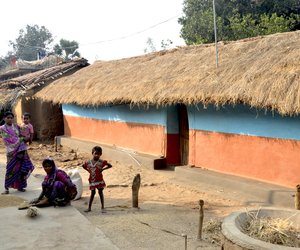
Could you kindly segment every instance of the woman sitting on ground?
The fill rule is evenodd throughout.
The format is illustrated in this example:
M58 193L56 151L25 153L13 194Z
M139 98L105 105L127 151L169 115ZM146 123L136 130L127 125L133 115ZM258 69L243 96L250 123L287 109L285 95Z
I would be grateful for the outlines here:
M72 183L70 178L63 170L57 169L54 162L51 158L46 158L42 163L42 165L47 175L46 175L42 184L42 191L39 197L35 199L31 202L31 205L39 207L54 206L64 206L70 203L70 201L76 197L77 193L76 185Z

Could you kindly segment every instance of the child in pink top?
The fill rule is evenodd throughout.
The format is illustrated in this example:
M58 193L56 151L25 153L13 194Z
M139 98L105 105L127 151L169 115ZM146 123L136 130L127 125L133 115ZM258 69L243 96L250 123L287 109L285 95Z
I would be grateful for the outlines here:
M29 143L30 144L32 143L33 135L34 132L32 124L30 122L31 115L28 113L24 113L22 117L22 120L23 122L20 127L20 133L21 135L24 139L24 141Z

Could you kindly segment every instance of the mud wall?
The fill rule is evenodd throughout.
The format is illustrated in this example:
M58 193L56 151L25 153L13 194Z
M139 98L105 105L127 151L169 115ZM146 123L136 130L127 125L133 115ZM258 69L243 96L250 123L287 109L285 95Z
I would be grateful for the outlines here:
M24 112L27 112L31 114L31 122L34 128L35 133L34 134L34 139L45 140L52 140L55 136L59 135L63 135L64 130L63 123L63 118L61 106L50 102L44 102L39 99L35 99L29 96L25 97L22 97L17 104L14 109L16 116L16 120L19 124L22 122L21 117Z

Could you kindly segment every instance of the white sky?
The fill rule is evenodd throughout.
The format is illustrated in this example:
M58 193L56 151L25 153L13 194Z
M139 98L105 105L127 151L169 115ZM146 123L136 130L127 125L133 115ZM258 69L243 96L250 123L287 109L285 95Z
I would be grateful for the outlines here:
M181 27L178 23L178 18L182 16L183 0L84 0L53 0L49 1L33 0L5 0L0 3L1 12L0 17L1 30L0 35L0 56L4 56L9 49L8 45L10 40L15 40L18 36L20 29L25 29L26 25L34 25L45 26L52 34L56 39L56 43L62 38L79 42L80 46L79 51L83 57L87 58L91 64L96 60L108 60L134 56L144 54L144 50L147 46L147 38L151 38L157 50L161 50L161 41L169 39L173 42L172 47L184 45L184 41L180 37L180 31ZM129 36L128 38L121 39L109 42L100 42L122 37ZM132 34L145 30L155 25L158 25L144 32L130 36ZM161 23L169 19L169 22Z

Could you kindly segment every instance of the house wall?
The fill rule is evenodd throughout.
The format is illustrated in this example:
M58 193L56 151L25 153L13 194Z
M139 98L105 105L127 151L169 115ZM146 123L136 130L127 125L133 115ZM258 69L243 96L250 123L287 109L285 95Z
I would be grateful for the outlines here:
M147 109L135 107L131 108L127 105L109 106L103 106L95 108L82 107L67 104L69 105L63 105L64 123L65 135L85 140L99 141L99 142L120 147L126 148L145 153L163 156L166 156L166 137L167 115L167 108L157 109L154 107L150 107Z
M29 96L22 96L16 104L14 108L14 112L16 116L16 122L21 125L22 121L22 115L26 112L31 113L31 122L34 128L34 139L45 140L52 140L55 136L62 135L64 130L63 127L63 118L61 106L54 104L50 102L44 102L39 99L32 98Z
M189 163L193 165L219 171L258 179L292 187L300 183L300 176L298 172L300 161L300 117L283 117L277 114L267 113L239 105L235 107L226 106L219 109L210 106L206 108L198 104L198 107L188 107L188 111L190 131L190 138Z

